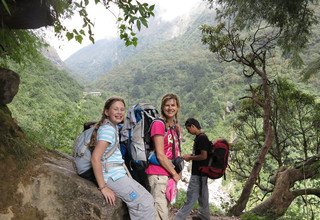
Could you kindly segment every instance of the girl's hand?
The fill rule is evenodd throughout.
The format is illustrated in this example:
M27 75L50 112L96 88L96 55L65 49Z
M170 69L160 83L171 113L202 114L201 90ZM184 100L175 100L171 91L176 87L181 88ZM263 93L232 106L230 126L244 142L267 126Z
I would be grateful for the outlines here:
M115 194L110 188L106 187L102 189L101 190L101 191L106 200L107 203L114 206L115 204L116 197Z

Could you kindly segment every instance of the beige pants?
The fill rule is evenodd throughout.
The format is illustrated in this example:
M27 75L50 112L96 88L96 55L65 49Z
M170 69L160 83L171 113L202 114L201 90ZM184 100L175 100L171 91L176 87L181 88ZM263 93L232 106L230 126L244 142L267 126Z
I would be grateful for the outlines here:
M168 180L168 176L154 175L149 175L148 178L151 189L151 193L154 199L156 211L156 220L168 220L169 218L169 204L166 198L165 193Z

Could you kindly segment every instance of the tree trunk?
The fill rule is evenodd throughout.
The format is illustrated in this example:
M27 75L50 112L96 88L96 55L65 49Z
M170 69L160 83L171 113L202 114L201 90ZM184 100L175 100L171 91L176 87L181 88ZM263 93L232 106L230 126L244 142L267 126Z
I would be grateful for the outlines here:
M256 181L263 164L265 159L265 157L272 144L272 139L271 128L270 131L266 138L266 140L264 146L261 151L259 156L252 170L248 179L247 180L240 197L235 205L230 209L229 213L236 216L240 216L245 208L250 196L253 187Z
M273 191L270 197L260 204L251 210L250 212L254 213L260 216L264 216L273 219L283 216L290 205L295 198L301 195L315 195L320 197L320 189L303 189L291 191L290 189L296 181L302 181L309 178L313 178L319 174L320 162L320 155L317 155L306 162L302 165L287 169L278 171L276 175L275 182L275 186Z
M269 88L267 75L263 67L263 72L254 66L252 68L262 79L262 84L264 96L264 100L263 109L264 113L263 120L263 128L265 139L264 145L260 152L260 153L254 165L249 177L246 182L240 197L236 203L229 211L230 214L237 216L241 215L244 209L245 209L254 185L257 179L268 152L272 145L273 138L272 127L270 123L271 113L271 105L270 88Z

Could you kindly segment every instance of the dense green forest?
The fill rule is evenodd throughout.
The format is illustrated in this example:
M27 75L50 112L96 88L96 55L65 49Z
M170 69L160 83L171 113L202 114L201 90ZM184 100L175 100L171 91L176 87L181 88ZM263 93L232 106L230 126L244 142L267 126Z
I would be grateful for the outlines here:
M35 62L29 63L28 68L12 64L10 68L20 73L21 81L18 94L9 106L14 116L22 128L28 135L42 144L54 148L70 148L71 141L74 137L75 133L79 131L79 125L76 123L83 120L80 111L79 104L82 97L83 86L81 86L77 83L68 75L66 71L61 70L43 57L41 57Z
M237 198L245 180L263 143L262 126L262 113L255 104L243 98L250 95L249 87L259 88L261 82L258 77L244 77L242 67L235 63L221 63L213 53L201 41L200 25L206 23L213 24L213 11L207 10L201 7L188 17L170 23L152 19L148 29L140 33L140 44L135 48L125 48L120 41L101 42L81 50L68 59L66 63L71 72L56 66L43 57L22 66L10 61L7 62L7 67L19 73L21 78L20 90L9 107L19 124L29 137L41 144L70 154L72 150L72 144L76 136L81 131L83 122L99 119L104 100L111 95L118 95L124 97L128 107L138 102L145 101L159 106L162 95L168 92L173 92L179 95L182 105L179 119L182 124L187 117L195 117L199 119L210 138L225 137L230 140L236 139L232 147L231 161L228 182L235 178L232 199ZM317 74L304 81L301 72L305 69L310 68L319 57L319 29L316 25L310 43L302 54L303 66L298 68L291 65L288 59L277 48L268 63L267 70L271 73L270 81L273 100L272 105L276 110L272 116L273 126L277 132L274 146L269 153L258 182L248 206L248 210L260 203L270 192L271 187L268 179L282 166L293 166L295 162L303 160L319 151L319 137L316 119L319 115L319 78ZM317 219L317 197L300 197L290 207L283 219L312 219ZM319 187L319 182L315 177L314 181L296 183L295 188L304 187ZM190 152L192 137L185 133L184 138L183 152ZM103 95L96 97L83 95L83 91L100 91ZM179 34L172 36L168 30L177 26L181 28ZM226 107L232 107L233 111L226 111Z
M103 51L108 51L111 46L101 46L110 44L114 46L114 41L106 42L95 45L90 48L84 48L67 59L66 63L69 68L82 75L80 71L89 73L98 79L94 81L88 79L86 90L101 91L104 97L115 94L122 96L126 99L129 107L140 101L146 101L158 106L162 95L168 92L173 92L179 95L183 106L180 120L184 121L187 117L196 117L201 120L206 130L210 131L217 130L211 137L224 136L230 137L230 132L223 132L230 129L218 125L222 123L227 105L235 105L244 93L244 86L239 84L250 82L240 77L240 72L235 65L220 64L201 42L201 33L198 27L205 22L213 22L213 12L202 6L191 15L182 19L178 19L169 25L168 22L162 22L157 19L151 20L150 24L156 24L141 32L141 44L136 48L128 48L126 52L121 45L115 45L119 64L115 65L100 78L96 76L100 74L93 72L92 69L100 70L102 65L108 68L108 64L99 62L95 57L102 53L106 63L115 57L108 58ZM82 66L85 53L91 54L93 59L86 59L86 63L92 62L87 68ZM180 31L179 35L173 37L169 34L176 28ZM230 121L225 123L230 125Z

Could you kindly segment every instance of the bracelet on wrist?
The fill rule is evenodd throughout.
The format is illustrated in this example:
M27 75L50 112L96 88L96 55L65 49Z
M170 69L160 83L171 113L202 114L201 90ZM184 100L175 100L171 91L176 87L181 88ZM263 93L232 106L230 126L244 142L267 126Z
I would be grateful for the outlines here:
M107 187L106 183L104 186L100 187L98 187L98 191L99 189L100 191L105 188Z

